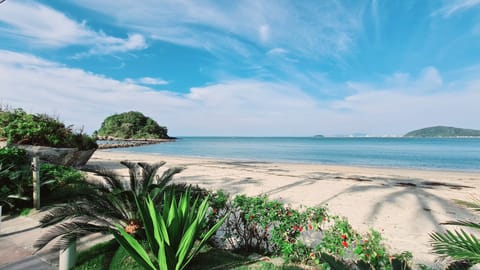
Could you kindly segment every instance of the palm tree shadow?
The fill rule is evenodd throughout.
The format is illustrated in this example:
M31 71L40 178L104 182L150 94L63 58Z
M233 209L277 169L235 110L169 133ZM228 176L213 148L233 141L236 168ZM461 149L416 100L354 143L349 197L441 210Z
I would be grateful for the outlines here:
M424 212L422 216L427 218L437 230L441 230L441 221L433 214L431 207L432 204L438 204L448 214L456 214L469 215L468 211L455 205L449 200L436 195L429 191L440 187L437 186L442 186L454 189L471 188L466 186L461 186L435 182L424 181L423 179L409 179L409 181L395 181L388 183L364 185L356 185L346 189L323 201L322 204L327 203L333 199L343 194L353 193L361 193L373 190L392 190L396 187L403 187L402 189L386 195L382 197L376 202L374 207L370 211L367 218L367 222L373 222L375 218L387 204L397 204L400 202L410 199L409 196L413 195L418 202L420 211Z
M265 195L270 196L284 191L295 187L298 186L303 186L315 184L315 183L320 180L317 179L316 179L309 178L305 179L298 181L276 188L273 189L263 193Z

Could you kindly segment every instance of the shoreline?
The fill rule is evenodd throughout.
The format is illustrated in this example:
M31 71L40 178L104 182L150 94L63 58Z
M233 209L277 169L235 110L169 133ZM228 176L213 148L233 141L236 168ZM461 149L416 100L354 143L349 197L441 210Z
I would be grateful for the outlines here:
M326 206L331 214L347 217L353 227L361 232L367 232L370 227L382 233L386 243L394 252L411 251L414 255L414 262L432 265L436 257L431 254L428 233L448 228L439 224L449 220L466 219L474 221L480 220L467 210L454 204L453 199L469 200L477 196L480 185L480 174L470 172L364 167L336 165L269 162L208 158L198 158L102 150L97 150L88 164L111 169L126 175L127 171L118 162L123 160L151 162L166 161L165 168L180 166L187 168L173 178L178 182L184 182L213 190L225 190L233 196L237 194L245 194L249 196L264 194L273 199L278 199L294 207L321 205Z
M99 148L98 150L108 151L114 153L123 154L121 153L136 155L142 155L156 157L170 157L182 159L193 159L212 160L235 161L249 162L268 163L290 164L307 165L329 166L336 167L346 167L374 169L402 170L425 171L455 173L480 173L480 168L471 170L447 168L441 168L437 167L433 168L429 167L410 167L388 166L353 164L342 164L324 163L312 161L292 161L278 160L239 158L217 157L187 155L163 154L159 153L139 152L126 150L122 152L122 148L128 149L132 147L116 147L114 148Z

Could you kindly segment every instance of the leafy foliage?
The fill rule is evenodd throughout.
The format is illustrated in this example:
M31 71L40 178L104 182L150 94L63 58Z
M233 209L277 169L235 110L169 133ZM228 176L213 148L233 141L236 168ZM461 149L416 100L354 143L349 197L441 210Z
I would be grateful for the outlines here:
M86 176L83 172L73 168L60 165L56 165L47 163L42 163L40 166L41 192L41 201L43 205L70 201L74 200L77 194L81 194L88 191L89 185L86 181Z
M27 202L30 198L25 195L27 191L26 190L31 183L30 165L28 157L24 150L13 147L5 147L0 149L0 203L8 207L4 210L17 210Z
M14 147L0 148L0 166L2 169L0 176L0 202L8 206L8 210L17 211L25 207L31 207L32 203L31 199L33 191L32 182L32 174L30 164L30 160L25 150ZM41 164L40 169L41 191L40 189L42 205L58 202L63 202L71 200L74 195L80 192L85 185L85 177L83 173L73 168L49 164Z
M71 126L67 127L62 123L56 119L44 114L29 114L21 109L15 109L10 111L6 110L0 110L0 137L6 137L9 144L24 144L55 147L74 147L83 150L96 148L98 147L94 139L84 134L73 132Z
M157 176L158 169L166 163L162 162L151 164L124 161L120 163L129 168L129 178L125 179L121 176L107 170L97 169L90 170L101 178L89 182L87 187L77 195L74 202L56 205L40 221L44 227L54 226L35 242L35 247L40 249L51 242L57 240L55 246L59 248L65 248L73 240L83 236L98 232L106 234L117 226L121 226L133 233L137 233L141 226L136 202L136 198L142 199L149 195L154 200L159 200L163 191L176 173L183 170L177 167L165 170L161 176Z
M362 235L355 231L345 218L328 215L326 209L319 207L310 207L302 211L286 207L280 201L270 200L265 196L247 197L243 195L236 196L232 203L224 203L224 194L211 203L222 208L218 210L214 208L214 213L222 213L228 209L231 213L224 225L219 231L223 233L217 235L219 242L228 242L227 248L236 249L249 253L254 252L281 255L291 262L297 263L318 265L326 269L409 269L411 254L407 252L397 255L388 254L381 237L380 233L373 230L368 234Z
M214 211L220 215L225 211L231 212L230 217L222 228L225 233L220 240L225 240L231 249L239 249L245 252L257 252L269 254L282 254L288 258L296 251L295 242L295 238L299 236L301 232L310 229L317 228L322 222L326 214L325 208L308 208L303 212L284 206L281 202L274 200L270 200L265 196L248 197L244 195L237 195L231 203L225 203L225 210L217 210L214 207ZM219 200L224 201L224 195L222 195Z
M170 138L167 134L168 131L166 127L159 126L157 122L150 118L145 116L139 112L132 111L119 114L115 114L106 118L103 122L100 129L97 132L97 136L106 137L111 137L119 139L157 139Z
M205 198L200 204L197 200L190 202L191 195L189 190L180 197L178 203L174 194L170 194L170 200L166 199L163 205L163 210L157 210L151 198L147 197L144 201L137 201L149 246L152 256L143 247L136 239L123 229L118 227L114 234L115 237L122 247L126 249L135 260L146 269L173 269L180 270L185 268L192 259L206 243L206 242L222 224L227 217L226 215L218 221L213 227L209 228L205 234L201 235L204 227L207 222L208 198ZM195 246L195 241L200 238L200 243Z
M437 254L442 258L446 258L449 257L455 260L464 261L474 264L480 263L480 243L478 239L475 235L466 232L462 229L452 231L447 229L445 233L434 232L430 235L433 252ZM480 223L458 220L443 223L447 225L454 225L479 230L480 228ZM465 206L470 209L476 212L480 212L480 200L474 200L470 201L456 201L461 205Z

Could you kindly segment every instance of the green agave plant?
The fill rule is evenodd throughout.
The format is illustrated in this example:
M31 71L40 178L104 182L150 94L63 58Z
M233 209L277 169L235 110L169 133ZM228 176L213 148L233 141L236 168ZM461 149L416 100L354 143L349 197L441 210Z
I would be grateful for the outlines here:
M207 221L206 217L208 208L208 199L206 197L200 204L197 199L192 203L189 189L181 195L178 201L173 194L165 195L165 200L162 211L157 211L154 203L150 197L143 200L137 200L137 203L141 218L147 238L149 249L148 251L131 235L126 232L123 228L117 227L113 234L122 247L141 265L146 269L180 270L185 268L188 264L199 252L209 238L216 232L228 216L226 215L222 218L205 233L205 228ZM196 239L200 239L200 243L196 244Z
M444 233L435 232L430 235L433 252L439 255L443 258L450 257L454 259L468 262L472 264L480 263L480 243L477 237L472 234L466 232L462 229L458 230L448 230ZM453 225L480 230L480 224L475 222L458 220L456 221L450 221L442 224ZM480 200L476 199L471 202L457 200L457 203L466 207L475 212L480 212Z

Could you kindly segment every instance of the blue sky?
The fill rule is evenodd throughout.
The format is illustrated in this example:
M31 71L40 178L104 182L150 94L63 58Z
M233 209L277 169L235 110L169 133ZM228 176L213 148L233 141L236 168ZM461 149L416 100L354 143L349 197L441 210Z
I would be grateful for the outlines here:
M105 116L131 110L141 111L169 128L169 135L268 136L300 136L363 133L380 136L403 134L413 129L436 125L445 125L479 129L480 101L480 0L443 0L295 1L190 1L64 0L38 1L7 0L0 5L0 103L34 112L43 112L55 115L65 122L89 132L97 130Z

